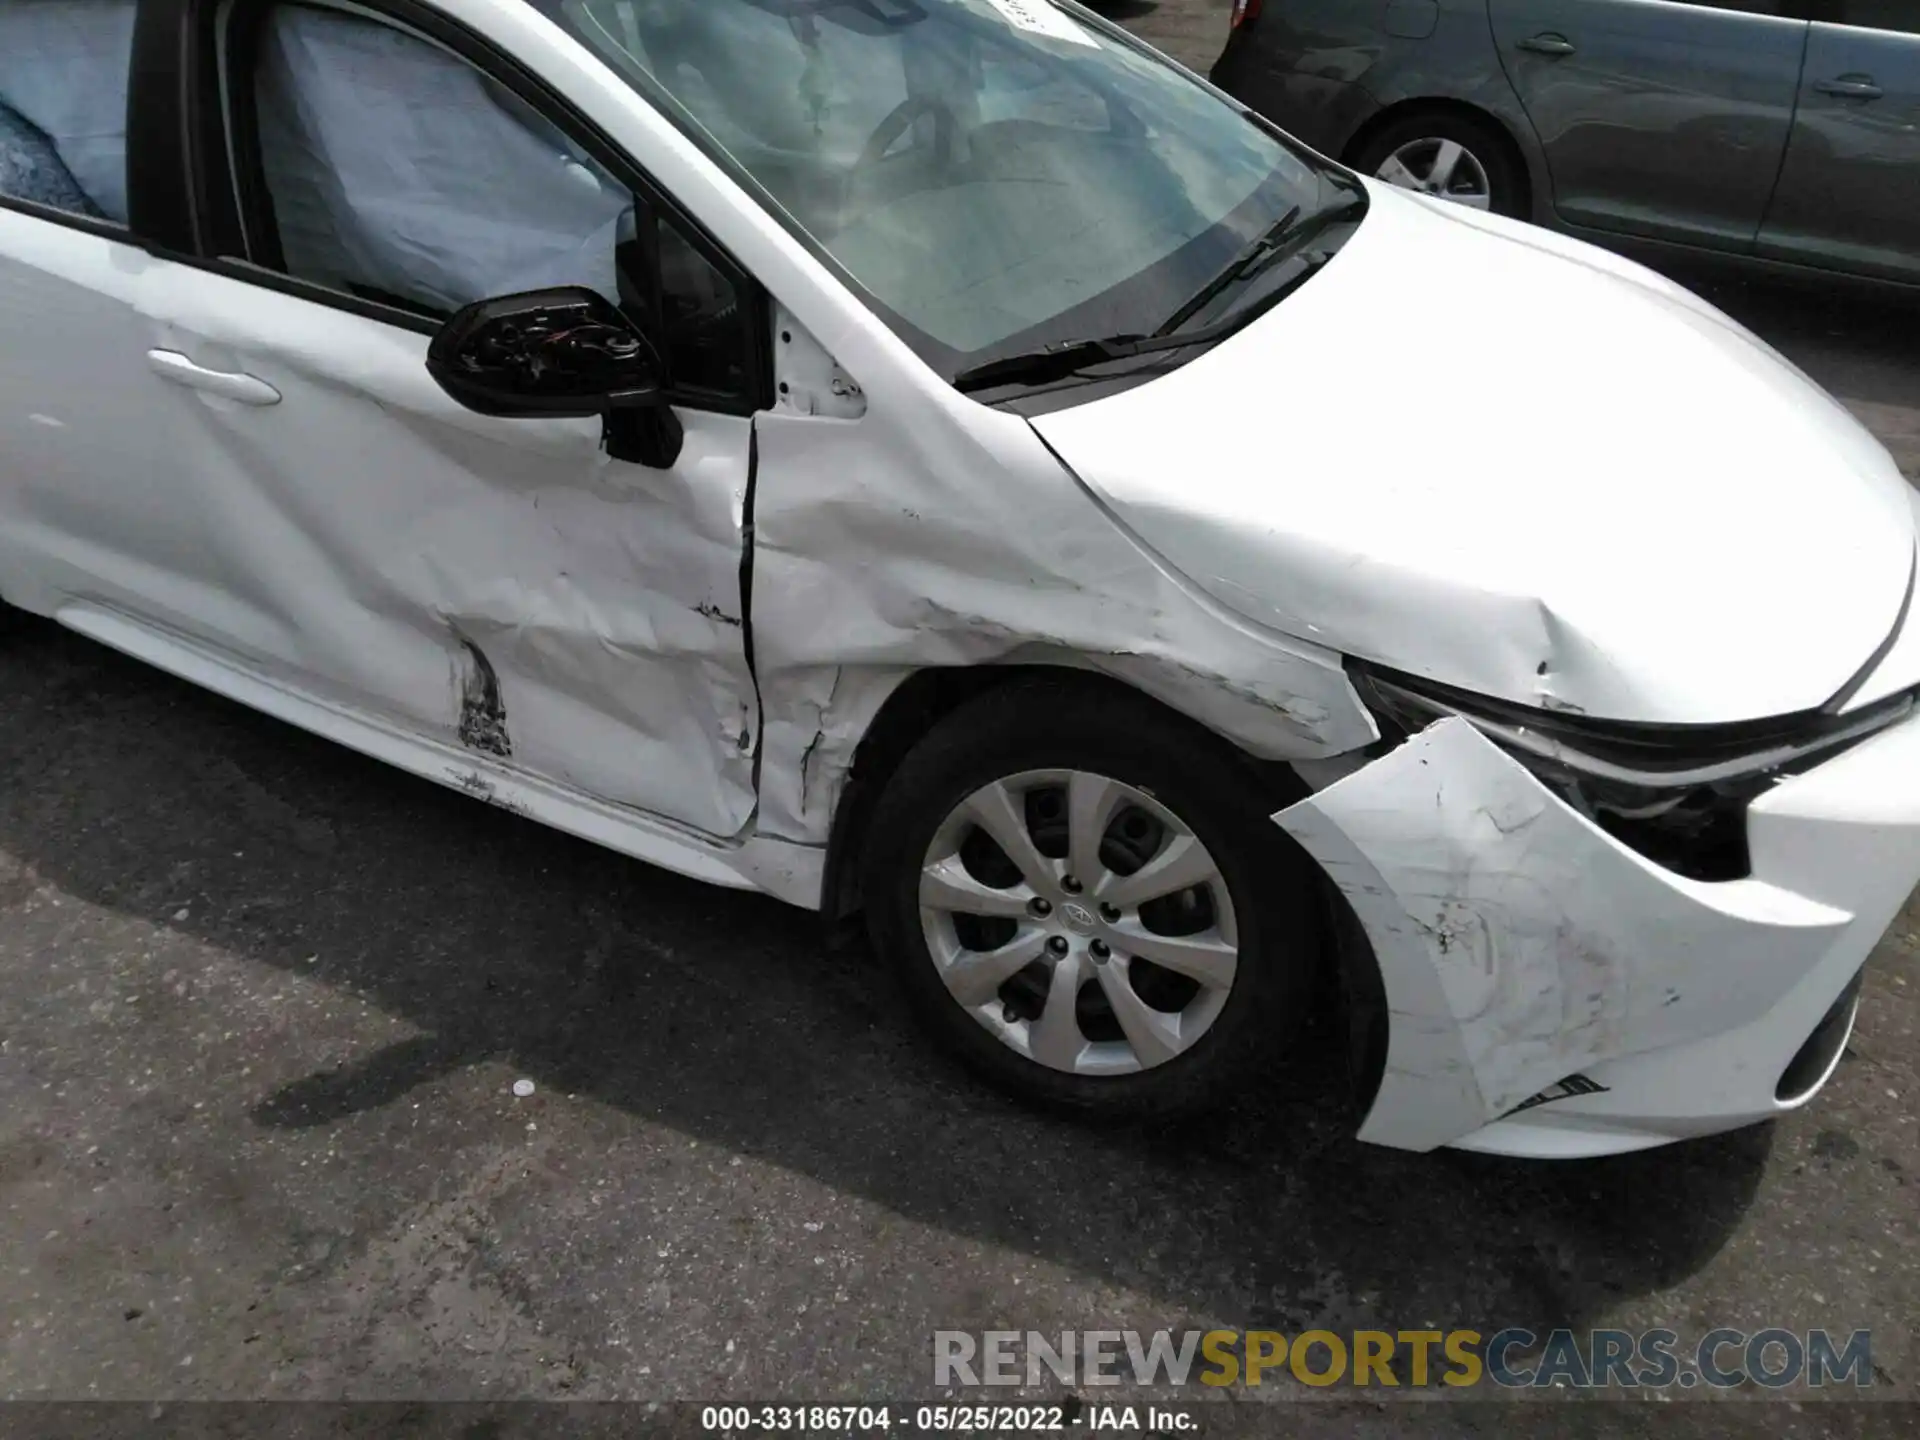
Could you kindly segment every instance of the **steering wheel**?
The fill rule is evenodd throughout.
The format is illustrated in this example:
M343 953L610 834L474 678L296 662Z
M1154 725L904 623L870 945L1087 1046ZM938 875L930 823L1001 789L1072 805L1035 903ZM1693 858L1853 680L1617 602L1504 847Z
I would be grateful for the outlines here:
M953 110L945 102L925 97L909 97L888 113L870 135L852 166L844 172L840 182L837 203L831 220L824 228L830 233L838 232L847 222L863 183L895 143L920 119L931 117L934 127L934 152L936 163L944 170L954 163L959 125Z
M870 136L851 170L850 180L856 178L881 160L894 143L924 115L934 119L936 159L943 165L951 164L958 122L950 106L943 102L927 98L910 97L887 114Z
M881 160L906 130L924 116L931 116L935 124L934 142L937 162L944 166L952 163L958 122L952 108L945 102L925 97L910 97L888 113L871 134L849 174L850 185ZM1146 133L1146 126L1137 113L1105 84L1089 84L1107 109L1109 134L1118 139L1137 139Z
M848 210L863 180L907 130L921 119L931 117L934 127L934 161L942 170L951 167L955 160L960 123L950 103L928 96L909 96L881 119L845 176L838 213L833 225L836 230L846 223ZM1147 126L1134 109L1109 84L1089 76L1077 76L1077 81L1095 94L1104 105L1108 119L1108 135L1121 140L1137 140L1147 133Z

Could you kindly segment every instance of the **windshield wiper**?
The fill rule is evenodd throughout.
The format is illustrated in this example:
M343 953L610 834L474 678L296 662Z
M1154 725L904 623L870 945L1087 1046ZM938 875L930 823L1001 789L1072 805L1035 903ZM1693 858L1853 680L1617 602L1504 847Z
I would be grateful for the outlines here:
M1218 275L1176 310L1154 333L1164 336L1178 329L1233 284L1253 278L1279 260L1296 253L1291 244L1319 234L1365 210L1368 203L1364 192L1354 192L1346 201L1316 211L1302 223L1300 206L1293 206L1250 244ZM1322 255L1312 268L1330 257Z
M989 389L1005 384L1042 384L1069 377L1091 366L1147 354L1205 344L1224 337L1240 327L1240 317L1177 335L1154 335L1126 334L1101 338L1077 340L1003 357L960 371L950 382L961 392Z
M1260 313L1290 294L1332 258L1332 250L1305 251L1293 244L1363 212L1368 203L1364 192L1356 190L1347 201L1316 211L1302 223L1300 205L1292 206L1235 257L1232 262L1150 334L1130 333L1100 338L1069 341L988 361L957 373L950 382L963 393L1012 384L1038 385L1065 379L1095 365L1161 352L1210 344L1237 331L1255 316L1245 310L1183 333L1179 329L1233 283L1250 278L1282 259L1299 259L1300 271L1262 297Z
M1065 379L1095 365L1140 356L1214 343L1236 332L1256 316L1243 309L1219 321L1179 333L1131 334L1072 341L1004 357L958 372L951 382L958 391L967 392L989 389L1008 384L1038 385ZM1268 304L1277 303L1318 271L1332 257L1330 252L1320 251L1300 255L1300 271L1264 297Z
M1176 310L1154 333L1158 335L1166 335L1176 330L1226 289L1253 271L1288 238L1301 213L1301 206L1296 203L1242 250L1227 266Z

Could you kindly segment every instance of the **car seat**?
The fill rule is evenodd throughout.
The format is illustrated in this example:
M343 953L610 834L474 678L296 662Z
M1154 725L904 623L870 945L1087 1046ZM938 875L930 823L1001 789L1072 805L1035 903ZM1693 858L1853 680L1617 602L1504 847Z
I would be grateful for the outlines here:
M11 109L0 104L0 195L26 200L92 218L100 218L101 212L81 189L46 135Z
M127 219L126 191L127 117L135 0L0 0L0 102L11 114L4 137L10 164L24 175L30 166L35 184L51 193L64 182L86 196L86 208L67 203L60 207L125 223ZM59 168L46 165L46 147L51 148ZM34 133L22 141L20 121Z

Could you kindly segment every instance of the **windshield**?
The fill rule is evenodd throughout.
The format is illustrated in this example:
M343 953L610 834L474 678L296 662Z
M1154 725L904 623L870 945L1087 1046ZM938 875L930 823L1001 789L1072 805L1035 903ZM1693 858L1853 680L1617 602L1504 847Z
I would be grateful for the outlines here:
M885 320L944 375L1047 344L1115 334L1153 332L1294 206L1310 213L1352 195L1324 183L1320 166L1129 38L1050 0L539 0L542 9L604 58L731 170L758 188L782 219L859 290ZM1216 319L1237 300L1230 294L1195 319Z

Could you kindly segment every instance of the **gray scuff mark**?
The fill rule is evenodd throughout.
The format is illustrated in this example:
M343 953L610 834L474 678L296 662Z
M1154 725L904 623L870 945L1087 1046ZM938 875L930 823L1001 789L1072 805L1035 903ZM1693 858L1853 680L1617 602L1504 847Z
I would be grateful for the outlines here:
M448 772L453 778L458 787L474 797L489 801L495 796L495 789L491 782L476 771L452 767Z
M807 811L810 770L814 755L825 738L825 729L819 729L801 754L799 772L799 797L801 814Z
M848 780L858 748L874 718L897 687L913 672L911 667L845 667L826 664L803 673L790 671L776 677L775 684L785 697L784 713L763 715L761 751L768 758L761 771L761 833L790 843L824 844L835 808Z
M462 670L460 681L460 711L458 734L460 742L468 748L501 758L510 758L513 750L497 674L483 651L467 637L457 636L469 662Z
M797 765L797 816L804 819L815 794L816 766L825 770L826 811L830 815L852 763L853 755L870 714L863 714L859 725L849 728L844 717L836 717L835 704L841 693L845 670L834 667L824 698L817 703L812 733L801 751Z
M1759 1016L1786 994L1852 918L1830 906L1753 881L1715 887L1670 876L1631 852L1551 795L1528 771L1462 719L1439 721L1388 754L1274 817L1317 861L1347 898L1373 945L1390 1013L1386 1080L1359 1135L1380 1143L1421 1150L1460 1139L1572 1073L1627 1055L1680 1044ZM1694 956L1740 954L1742 966L1703 977Z
M1509 808L1506 814L1497 813L1495 805L1478 806L1474 813L1482 816L1503 836L1511 836L1537 823L1546 813L1546 807L1542 805L1516 814Z
M493 782L476 770L454 766L447 771L455 786L464 793L497 808L519 815L531 815L530 808L518 801L501 795Z

